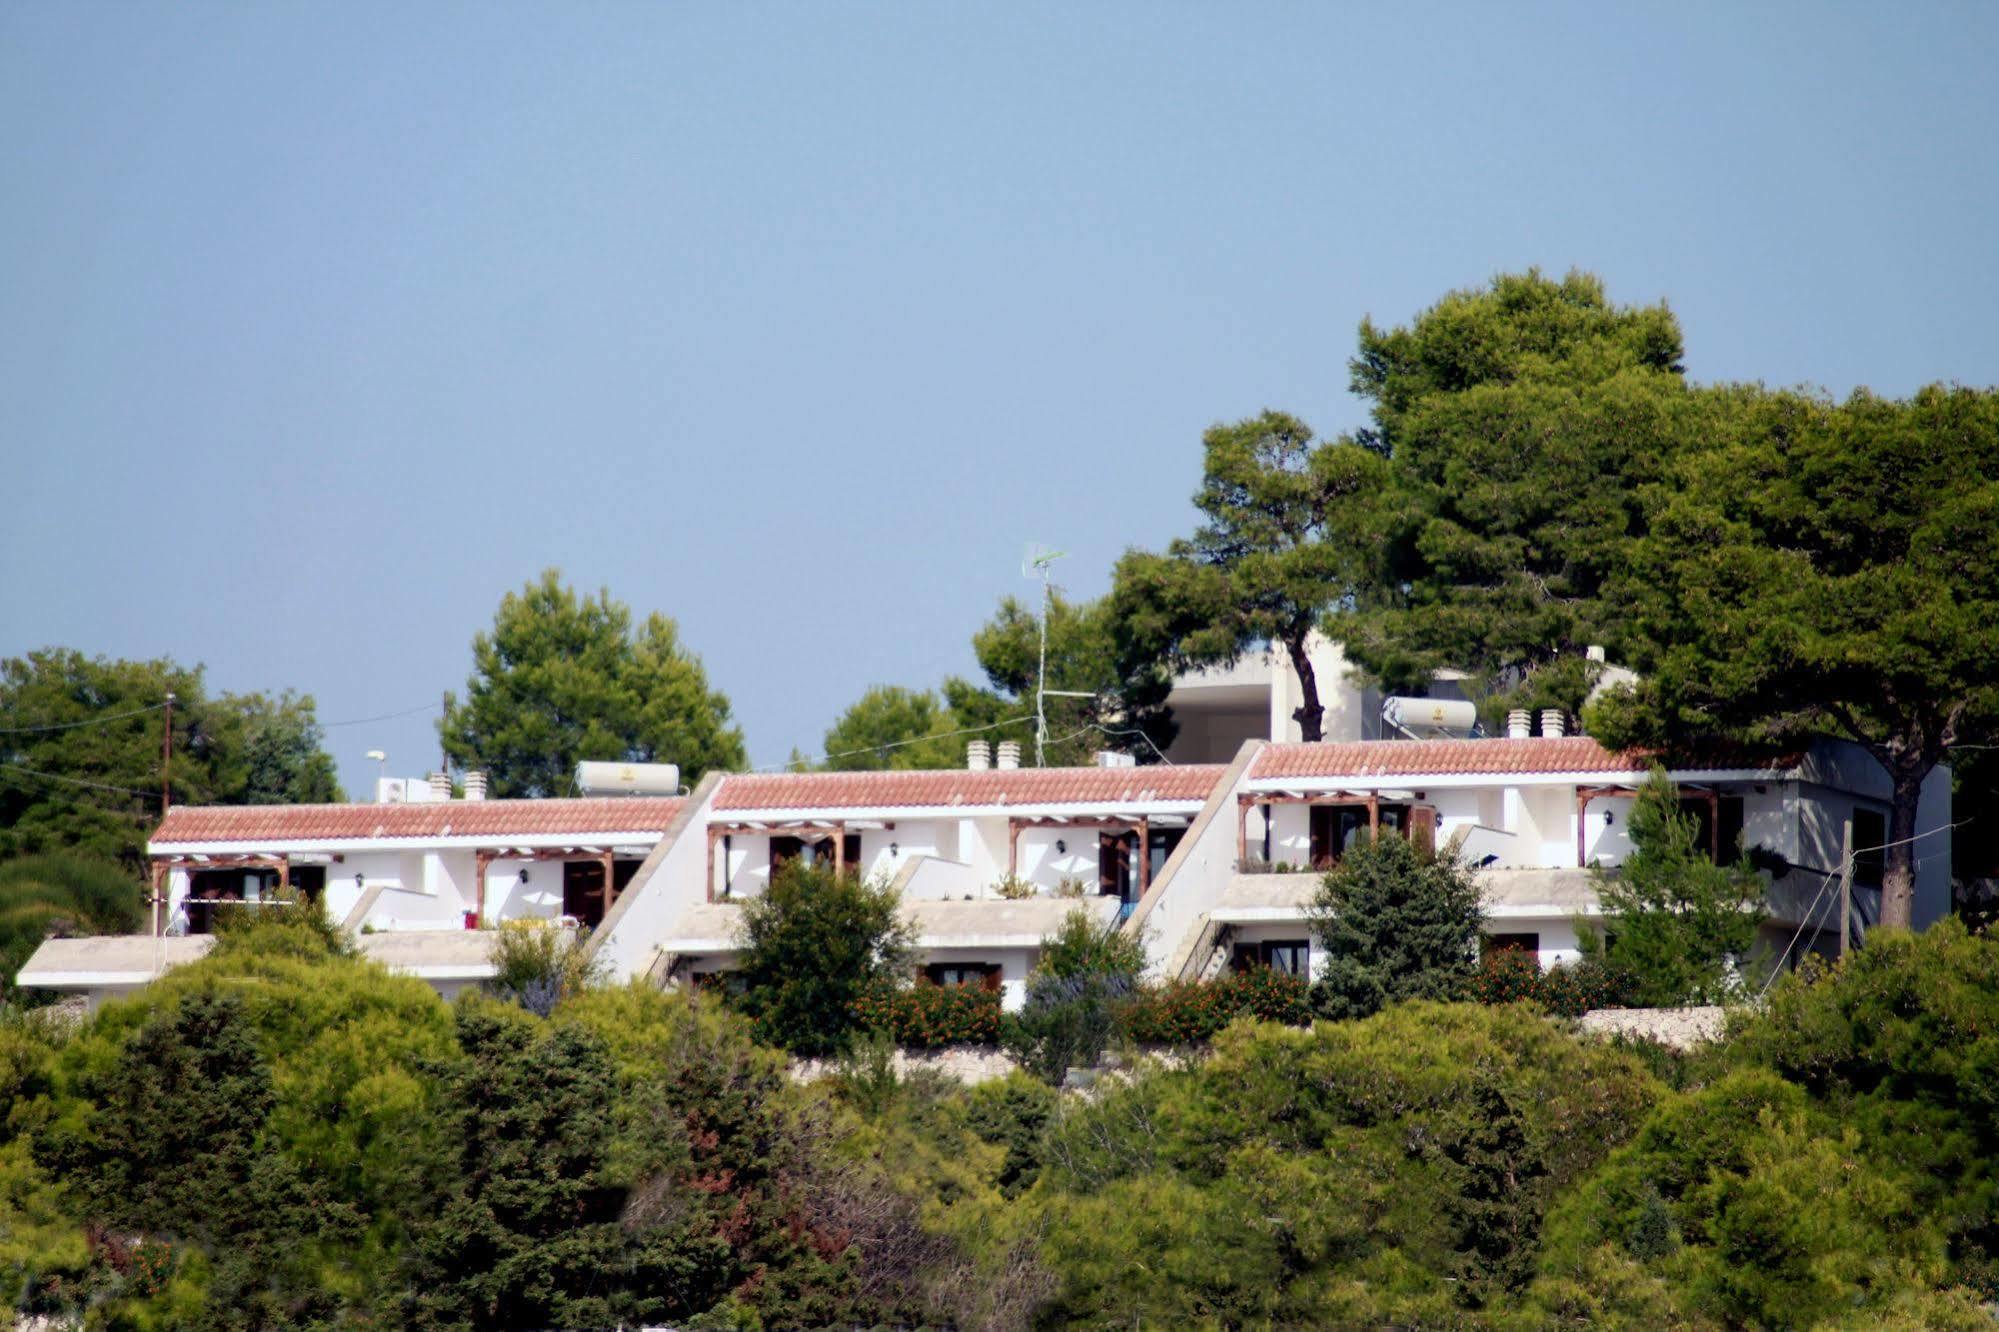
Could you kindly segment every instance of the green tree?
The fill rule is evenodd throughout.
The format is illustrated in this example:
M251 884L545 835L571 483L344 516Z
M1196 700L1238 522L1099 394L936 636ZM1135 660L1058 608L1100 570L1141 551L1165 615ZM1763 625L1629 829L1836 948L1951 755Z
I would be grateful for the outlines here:
M1164 701L1171 688L1170 675L1155 663L1130 664L1116 650L1114 616L1108 600L1072 601L1057 588L1047 600L1046 689L1086 697L1058 696L1043 699L1049 733L1045 751L1048 766L1085 765L1097 750L1129 752L1140 763L1157 762L1177 731ZM989 621L974 634L972 646L990 687L982 690L958 680L946 681L945 693L959 726L981 726L1011 718L1027 718L987 733L987 739L1020 739L1025 752L1032 754L1036 684L1041 672L1041 613L1032 605L1007 596Z
M72 850L119 861L134 871L144 866L144 843L159 820L164 706L168 693L174 694L171 793L175 804L238 804L332 801L342 798L331 759L324 751L313 698L290 693L209 696L201 667L186 668L166 659L133 661L87 656L72 649L48 648L0 662L0 855Z
M1163 555L1129 550L1117 563L1111 600L1117 659L1129 675L1147 673L1170 682L1171 671L1232 663L1248 650L1267 644L1283 647L1301 683L1301 703L1294 713L1306 741L1321 740L1324 709L1305 641L1314 628L1372 595L1377 571L1375 553L1387 469L1378 455L1351 442L1315 441L1309 425L1287 414L1270 411L1241 422L1211 427L1204 436L1203 483L1193 500L1205 519L1192 538L1173 541Z
M1766 911L1764 881L1745 861L1733 866L1715 865L1701 843L1698 821L1680 809L1676 788L1663 769L1655 767L1631 810L1630 834L1634 849L1615 873L1596 868L1592 874L1604 924L1579 924L1578 934L1585 956L1600 961L1630 984L1632 1002L1652 1006L1721 1003L1737 996Z
M14 984L15 975L42 940L54 936L125 933L140 928L144 884L116 862L70 853L53 853L0 862L0 999L12 1001L21 997Z
M947 703L935 692L914 690L892 685L874 685L843 713L824 736L824 768L835 771L929 769L959 766L964 737L950 735L958 726Z
M1469 671L1517 705L1579 709L1593 680L1586 647L1623 648L1622 620L1605 589L1641 516L1638 488L1663 476L1673 457L1699 436L1711 404L1683 382L1681 330L1666 306L1616 307L1594 276L1574 272L1557 281L1533 271L1497 277L1485 288L1451 293L1403 327L1387 329L1362 321L1350 388L1372 404L1372 423L1358 441L1391 459L1393 485L1386 582L1394 590L1339 627L1349 657L1392 688L1421 690L1441 666Z
M1475 873L1450 853L1427 855L1398 835L1359 840L1321 880L1310 913L1313 931L1325 959L1313 988L1313 1006L1323 1017L1364 1017L1391 1003L1412 999L1462 999L1476 971L1477 939L1483 919Z
M1649 528L1631 547L1623 587L1643 682L1608 701L1592 724L1612 743L1682 743L1725 736L1777 745L1827 727L1854 739L1885 768L1892 789L1880 922L1892 927L1911 923L1916 859L1920 794L1929 773L1963 747L1991 743L1999 731L1999 392L1934 386L1903 402L1859 392L1842 403L1804 394L1744 390L1734 395L1735 428L1700 450L1681 455L1666 482L1647 492Z
M681 645L676 624L656 611L635 628L631 610L601 589L595 598L581 597L550 568L535 582L503 598L491 630L474 636L474 666L463 701L450 694L439 725L446 751L456 765L487 770L495 797L546 797L571 791L575 765L584 760L676 763L690 785L712 768L737 769L746 763L741 730L732 724L728 698L710 687L700 660Z
M911 962L912 935L899 913L899 898L885 883L867 883L855 875L794 860L779 870L764 893L743 903L736 1005L749 1016L758 1039L804 1055L823 1055L839 1050L858 1027L853 1005L875 984L906 981Z

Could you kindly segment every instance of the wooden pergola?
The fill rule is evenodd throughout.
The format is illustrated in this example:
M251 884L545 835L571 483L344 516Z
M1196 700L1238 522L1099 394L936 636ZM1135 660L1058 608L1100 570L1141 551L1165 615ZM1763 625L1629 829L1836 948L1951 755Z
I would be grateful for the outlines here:
M1252 807L1265 808L1266 827L1269 819L1268 807L1282 805L1320 805L1363 806L1367 809L1370 836L1378 835L1382 801L1380 791L1335 791L1304 793L1287 791L1246 793L1238 796L1238 865L1247 858L1247 818Z
M594 845L574 845L562 847L502 847L477 849L474 853L475 879L475 920L482 929L485 925L486 880L491 863L498 860L521 861L534 863L584 861L596 862L602 867L601 909L607 916L615 897L614 887L615 847Z
M845 839L850 829L893 829L894 824L876 820L809 820L779 822L741 820L732 822L710 823L706 833L706 900L715 901L715 848L722 839L736 835L795 838L802 843L818 844L830 838L833 842L833 860L836 873L845 873Z
M190 873L233 870L277 870L280 890L289 889L292 861L289 854L274 854L236 854L214 855L179 854L155 857L151 861L149 875L150 899L153 910L153 934L157 936L164 930L165 879L175 870L184 870Z
M1139 838L1138 853L1137 892L1141 898L1149 886L1151 832L1153 824L1150 816L1139 816L1135 818L1103 817L1073 817L1056 815L1013 817L1008 818L1008 879L1013 878L1017 872L1019 838L1021 833L1032 828L1056 828L1103 832L1136 832Z
M1642 787L1629 783L1576 788L1577 868L1586 867L1586 809L1591 800L1601 798L1620 798L1635 799L1641 792ZM1698 798L1706 802L1709 814L1708 825L1710 858L1719 863L1720 847L1719 792L1714 787L1684 786L1675 784L1674 791L1676 798L1682 801Z

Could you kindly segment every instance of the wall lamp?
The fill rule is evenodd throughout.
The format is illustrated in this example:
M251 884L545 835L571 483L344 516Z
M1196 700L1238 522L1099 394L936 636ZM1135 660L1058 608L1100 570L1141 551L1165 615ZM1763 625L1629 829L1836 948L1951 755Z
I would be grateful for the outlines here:
M365 888L365 879L363 873L357 872L354 877L355 885L357 889L361 889Z
M518 876L518 882L522 884L526 884L530 883L530 871L525 865L521 870Z
M899 855L899 847L897 843L892 841L888 849L892 859Z
M1614 822L1614 815L1613 811L1605 810L1603 816L1603 821L1606 827L1611 826Z
M1055 844L1055 848L1058 854L1066 854L1066 841L1062 839L1058 838Z

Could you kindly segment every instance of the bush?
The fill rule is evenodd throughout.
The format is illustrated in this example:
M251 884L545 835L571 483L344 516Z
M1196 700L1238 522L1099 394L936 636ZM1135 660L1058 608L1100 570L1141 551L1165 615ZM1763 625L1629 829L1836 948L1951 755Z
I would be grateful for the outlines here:
M1740 996L1742 974L1766 914L1764 880L1744 862L1731 866L1714 865L1705 846L1698 845L1699 822L1680 810L1677 790L1663 768L1654 767L1633 807L1629 830L1635 849L1615 875L1593 870L1594 885L1604 915L1603 925L1580 930L1583 952L1628 976L1635 1001L1650 1006L1723 1003Z
M941 986L922 979L913 985L875 984L854 1005L855 1018L865 1030L884 1033L897 1045L907 1048L934 1048L951 1045L996 1043L1000 1038L1002 993L997 989L965 985Z
M1333 1020L1368 1016L1389 1003L1416 998L1447 1000L1463 997L1476 970L1475 946L1482 920L1478 887L1470 870L1452 854L1424 852L1397 835L1360 840L1325 876L1313 904L1312 923L1326 962L1313 990L1314 1009L1319 1015Z
M43 1003L54 997L40 992L16 992L14 976L45 938L135 931L141 925L144 885L114 862L78 853L54 853L22 857L0 864L0 1001Z
M1595 1009L1627 1006L1631 992L1629 981L1594 958L1543 969L1534 954L1511 948L1490 951L1472 979L1467 997L1483 1004L1534 1003L1556 1016L1575 1017Z
M1238 1016L1303 1027L1312 1021L1309 986L1303 979L1264 966L1202 982L1174 982L1138 991L1117 1010L1120 1033L1134 1043L1180 1045L1206 1043Z
M497 973L485 984L489 992L542 1017L548 1017L559 1003L585 990L602 979L606 967L589 954L584 943L575 932L537 921L516 921L503 924L492 936L489 955Z
M1115 924L1100 925L1088 910L1079 907L1068 914L1057 934L1045 942L1035 971L1029 978L1023 1010L1002 1025L1002 1042L1027 1070L1051 1083L1061 1083L1069 1068L1092 1066L1100 1061L1114 1034L1116 1005L1135 990L1146 960L1142 940L1121 931Z
M855 1004L881 982L903 978L910 966L910 933L899 913L898 897L886 883L864 883L855 876L794 860L778 872L763 895L748 900L743 907L741 959L733 1001L751 1020L758 1039L802 1055L826 1055L842 1049L859 1024Z

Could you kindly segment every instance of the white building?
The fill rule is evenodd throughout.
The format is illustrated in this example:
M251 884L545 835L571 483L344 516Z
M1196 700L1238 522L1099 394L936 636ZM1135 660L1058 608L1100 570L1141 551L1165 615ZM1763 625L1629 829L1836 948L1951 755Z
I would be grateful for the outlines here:
M687 796L528 801L449 800L306 807L175 808L149 845L164 903L162 940L49 940L21 972L21 983L107 996L198 953L209 901L266 901L275 886L295 885L394 966L450 990L477 979L486 938L473 929L528 917L593 929L587 944L613 975L676 985L734 964L742 902L764 891L774 870L792 857L822 860L893 883L917 937L923 975L936 982L992 984L1015 1006L1044 941L1075 909L1142 939L1155 978L1197 978L1230 966L1269 965L1308 975L1318 966L1306 912L1318 874L1365 830L1458 847L1482 875L1489 935L1556 965L1576 957L1575 921L1597 915L1591 865L1615 868L1628 852L1627 817L1649 760L1610 752L1586 736L1240 744L1228 764L709 776ZM1886 842L1887 775L1856 745L1824 740L1781 762L1709 761L1670 772L1720 857L1756 848L1771 869L1772 941L1827 951L1839 935L1834 875L1849 822L1856 848ZM1949 774L1938 769L1925 788L1917 853L1916 926L1941 917L1949 905ZM1862 857L1854 897L1858 927L1878 916L1880 857Z

